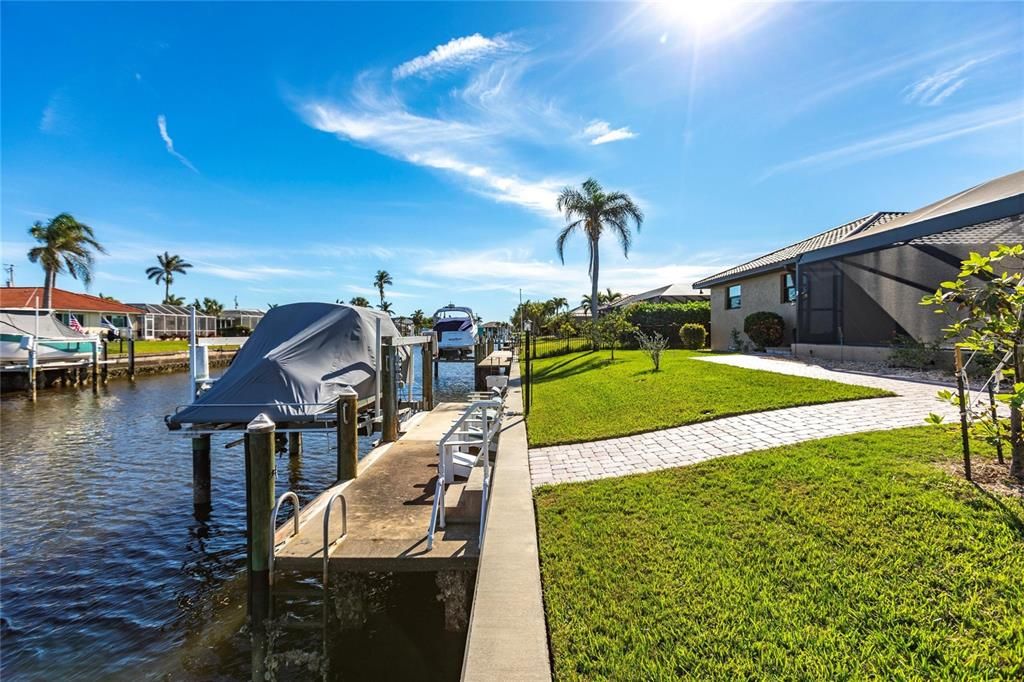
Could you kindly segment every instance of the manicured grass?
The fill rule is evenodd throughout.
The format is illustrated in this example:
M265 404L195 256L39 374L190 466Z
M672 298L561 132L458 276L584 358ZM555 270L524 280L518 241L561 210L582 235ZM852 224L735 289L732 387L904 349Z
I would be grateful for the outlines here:
M697 360L702 354L694 351L670 350L664 354L660 372L653 372L649 359L640 351L617 351L615 363L609 363L609 351L577 353L536 360L533 365L534 379L533 402L528 422L530 446L538 446L587 441L638 433L749 412L795 406L890 395L884 391L834 382L750 370Z
M834 438L710 461L700 465L628 477L540 488L536 493L544 596L556 679L848 679L1024 679L1024 505L1019 498L995 498L941 468L938 463L960 459L957 436L929 427Z
M165 353L188 350L188 340L136 340L135 345L137 355L150 354ZM122 346L120 342L115 340L109 344L109 351L111 355L122 354L121 350ZM123 354L127 354L128 345L126 340L123 346ZM223 347L217 346L216 349L220 349Z

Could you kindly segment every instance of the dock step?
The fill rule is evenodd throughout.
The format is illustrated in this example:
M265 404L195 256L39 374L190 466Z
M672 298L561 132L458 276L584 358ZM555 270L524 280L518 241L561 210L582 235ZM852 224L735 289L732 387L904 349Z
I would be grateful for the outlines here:
M449 485L446 495L446 499L454 500L454 504L446 505L445 514L447 523L462 523L475 524L479 523L482 505L483 491L483 467L473 467L466 482Z

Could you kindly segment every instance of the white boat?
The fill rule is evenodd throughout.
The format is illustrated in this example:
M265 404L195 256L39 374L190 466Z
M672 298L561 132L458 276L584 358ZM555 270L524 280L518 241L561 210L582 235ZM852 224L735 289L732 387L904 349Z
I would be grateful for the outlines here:
M473 312L470 308L457 306L450 304L434 312L434 331L437 336L439 354L446 356L460 356L472 353L477 340L477 326Z
M27 364L29 359L29 350L34 338L38 364L78 361L92 358L94 338L77 332L62 323L50 311L41 311L37 314L34 309L9 309L0 312L0 364Z

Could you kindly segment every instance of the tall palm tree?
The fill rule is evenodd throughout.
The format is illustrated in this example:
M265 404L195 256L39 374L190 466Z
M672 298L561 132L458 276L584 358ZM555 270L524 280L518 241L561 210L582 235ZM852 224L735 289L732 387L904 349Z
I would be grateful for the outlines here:
M185 301L183 297L171 294L167 294L163 302L165 305L182 306L184 305Z
M383 301L382 299L382 303L377 307L382 311L387 313L390 315L392 312L392 303L388 301Z
M165 287L165 303L171 298L170 287L174 280L174 274L178 273L183 275L188 273L185 271L193 266L186 262L178 255L170 255L166 250L163 255L157 255L157 259L159 266L154 266L147 268L146 272L149 279L154 280L157 284L164 283Z
M367 307L367 308L371 306L369 300L362 296L355 296L350 299L349 304L353 306L363 307Z
M556 313L560 311L564 308L568 311L568 300L564 297L553 297L550 301L555 310Z
M219 317L224 311L224 306L217 300L212 298L204 297L201 308L205 314L215 317Z
M422 309L417 309L410 315L414 328L414 332L422 329L425 325L427 317Z
M598 310L599 242L602 235L606 230L614 233L618 238L625 256L627 256L632 242L631 223L640 231L644 218L642 210L627 194L620 192L606 192L596 180L588 177L579 189L568 187L564 188L557 199L557 209L565 215L567 223L556 239L556 250L564 265L564 247L569 237L576 231L582 231L587 240L589 252L588 270L591 280L590 306L592 318L596 320Z
M374 279L374 287L378 290L380 299L380 306L382 310L385 302L385 287L393 284L391 276L386 270L378 270Z
M76 220L73 216L67 213L61 213L53 218L45 225L38 221L29 228L29 233L39 244L28 251L28 257L31 262L38 262L42 265L45 275L43 308L50 308L52 304L52 294L58 274L66 272L76 279L80 279L87 287L91 284L94 261L93 251L106 254L105 248L94 238L93 228Z

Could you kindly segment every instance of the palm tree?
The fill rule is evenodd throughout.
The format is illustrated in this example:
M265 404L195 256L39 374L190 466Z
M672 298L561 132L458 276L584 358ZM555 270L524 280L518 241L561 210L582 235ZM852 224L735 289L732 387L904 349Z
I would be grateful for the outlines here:
M426 315L422 309L417 309L410 315L414 328L414 332L423 328L426 323Z
M66 272L76 279L80 279L87 287L91 284L94 261L93 251L106 254L105 248L94 238L93 228L76 220L73 216L67 213L61 213L52 219L45 225L38 221L29 228L29 234L41 245L31 248L27 254L31 263L39 262L43 267L45 278L43 308L50 308L57 275Z
M367 307L367 308L371 306L369 300L362 296L355 296L350 299L349 302L350 305L362 307Z
M377 307L382 311L387 313L390 315L392 312L392 303L388 301L383 301L382 299L382 303Z
M171 294L167 294L162 303L166 305L183 306L186 300L182 297Z
M619 292L614 292L609 286L603 293L599 295L605 303L613 303L617 301L622 298L622 294Z
M551 304L553 305L556 313L563 308L568 309L568 300L564 297L555 297L550 300Z
M627 256L632 242L631 223L640 231L644 218L642 210L627 194L620 192L606 192L596 180L589 178L582 183L581 189L566 186L557 199L557 209L565 215L567 223L556 239L556 250L564 265L564 247L569 237L577 230L582 231L587 239L589 252L589 265L588 270L591 280L590 306L592 318L596 320L598 309L599 253L599 240L606 229L613 232L618 238L625 256Z
M224 306L218 301L212 298L204 297L202 305L202 309L205 314L215 317L219 317L224 311Z
M385 302L385 295L384 291L385 287L393 284L392 278L388 272L384 270L378 270L374 279L374 287L378 290L381 304L379 307L383 310L383 306Z
M186 270L193 266L186 262L178 255L171 255L165 251L163 255L157 255L159 266L154 266L147 268L146 272L149 279L154 280L157 284L164 283L165 287L165 304L171 299L170 285L174 282L174 273L187 274Z

